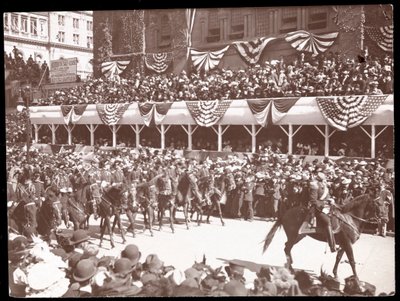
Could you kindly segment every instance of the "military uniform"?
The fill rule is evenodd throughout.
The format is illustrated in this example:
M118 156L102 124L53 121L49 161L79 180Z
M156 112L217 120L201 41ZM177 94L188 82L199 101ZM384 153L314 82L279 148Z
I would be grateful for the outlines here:
M33 181L33 184L35 188L35 202L38 207L42 206L41 205L42 200L44 200L45 193L44 184L43 182L38 179L37 179Z
M330 218L327 214L323 213L324 208L328 202L329 196L329 189L326 183L322 181L312 181L310 184L310 202L315 210L314 212L318 222L326 231L327 239L330 246L332 252L335 252L335 245L336 245L333 232L332 233L332 228ZM319 176L322 180L324 177L324 175Z

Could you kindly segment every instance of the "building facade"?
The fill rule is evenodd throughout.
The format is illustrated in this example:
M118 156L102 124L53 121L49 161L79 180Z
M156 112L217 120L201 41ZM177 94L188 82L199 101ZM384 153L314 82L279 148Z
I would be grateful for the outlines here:
M93 57L93 15L91 11L58 11L56 12L7 12L3 14L4 28L4 50L7 54L12 53L14 46L19 49L25 61L31 56L34 60L40 64L44 62L48 63L52 60L56 60L62 58L71 58L76 57L78 61L77 66L77 74L84 80L93 73L92 61Z

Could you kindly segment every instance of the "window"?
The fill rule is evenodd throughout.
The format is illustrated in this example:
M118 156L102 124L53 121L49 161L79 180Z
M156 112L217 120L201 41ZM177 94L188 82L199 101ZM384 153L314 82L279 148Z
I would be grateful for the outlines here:
M323 29L327 27L327 12L326 8L320 7L322 8L311 8L308 12L308 29L311 30L319 29Z
M13 14L12 13L11 20L11 30L14 32L19 32L18 17L17 15Z
M64 43L65 41L65 32L59 31L57 35L57 38L58 42Z
M281 23L280 33L286 33L297 30L297 24L298 12L297 8L286 8L282 10L282 14Z
M163 15L161 19L160 38L159 48L165 48L170 46L171 44L171 28L170 21L168 15Z
M93 31L93 22L91 21L87 21L87 31Z
M79 45L79 34L73 34L73 43L77 45Z
M218 17L217 12L216 10L212 10L209 12L208 19L208 35L206 38L207 42L216 42L220 40L220 30Z
M229 35L229 39L242 39L244 35L244 17L240 9L233 9L231 15L231 31Z
M9 20L8 13L4 13L3 17L4 23L4 30L8 30L7 31L9 30L8 22Z
M40 35L44 35L44 29L45 21L44 20L40 20Z
M58 15L58 25L63 26L65 26L65 17L62 15Z
M79 27L79 19L75 18L73 18L73 28L78 29Z
M28 29L28 21L27 17L21 17L21 31L25 33L27 33Z
M37 19L35 18L31 18L30 21L30 32L31 34L36 36L37 34Z
M271 33L271 30L269 26L270 18L269 16L270 12L268 9L262 8L257 8L256 11L256 36L262 36L267 35Z
M87 36L87 47L90 48L91 48L91 47L93 44L93 37L91 36Z

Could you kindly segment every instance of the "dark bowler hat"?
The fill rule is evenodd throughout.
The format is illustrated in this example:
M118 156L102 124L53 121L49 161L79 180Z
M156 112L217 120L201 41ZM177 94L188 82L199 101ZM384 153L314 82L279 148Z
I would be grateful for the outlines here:
M121 258L117 260L116 260L114 264L113 272L116 274L118 274L124 277L131 273L134 269L135 265L132 262L132 261L127 258Z
M144 266L148 271L153 272L157 272L163 267L164 263L159 258L156 254L151 254L146 257L146 262L145 260Z
M88 259L82 259L77 263L73 273L73 279L78 282L83 282L89 279L94 276L97 271L95 264L92 260Z
M129 259L132 263L134 265L136 265L138 262L141 256L141 253L138 248L135 244L130 244L125 247L125 248L121 253L121 257Z
M74 231L70 240L70 243L74 245L88 240L90 239L90 237L85 230L80 229L75 231Z

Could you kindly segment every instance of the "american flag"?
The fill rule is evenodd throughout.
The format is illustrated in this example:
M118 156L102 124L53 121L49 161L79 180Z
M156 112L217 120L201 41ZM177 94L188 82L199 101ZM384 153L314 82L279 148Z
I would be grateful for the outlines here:
M322 114L330 125L342 131L343 131L361 124L374 113L374 112L386 99L388 95L380 95L378 96L373 95L369 96L346 96L317 98L316 99Z
M210 101L187 101L185 102L189 111L193 118L199 126L210 127L218 122L222 118L226 111L229 107L231 103L231 100L221 100L223 101L215 100Z
M170 52L166 53L149 53L145 55L145 63L147 67L148 68L158 73L162 73L166 71L170 64L172 60L172 54L173 53Z
M271 37L268 38L264 37L254 40L250 41L234 42L233 44L236 48L239 53L245 61L249 64L255 64L259 61L261 54L266 46L269 42L276 39L277 38Z
M285 38L286 41L291 44L292 47L299 51L304 51L312 53L312 56L316 56L321 53L326 51L335 41L339 33L335 32L324 34L318 35L302 30L298 30L300 31L291 32L286 35Z
M391 26L377 27L365 27L365 29L368 35L371 39L372 40L377 43L377 44L382 50L387 51L393 51L393 25L389 25Z

